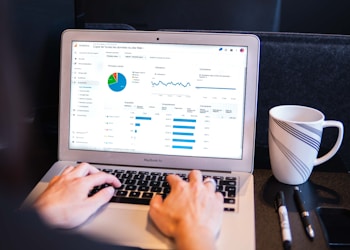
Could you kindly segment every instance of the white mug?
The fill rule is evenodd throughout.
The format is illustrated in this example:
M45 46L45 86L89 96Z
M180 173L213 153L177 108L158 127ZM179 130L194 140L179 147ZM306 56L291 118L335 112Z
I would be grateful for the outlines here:
M317 110L309 107L294 105L282 105L270 109L269 114L269 136L268 134L270 162L273 174L277 180L283 183L293 185L298 185L307 181L311 174L313 167L325 162L335 155L339 148L342 142L344 130L342 122L337 121L325 120L324 114ZM317 158L318 153L321 142L323 129L327 127L338 127L338 137L334 145L330 151L321 157Z

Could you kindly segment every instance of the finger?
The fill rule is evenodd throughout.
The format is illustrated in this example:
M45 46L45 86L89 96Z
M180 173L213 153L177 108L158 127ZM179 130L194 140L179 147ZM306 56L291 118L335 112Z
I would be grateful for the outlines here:
M203 183L208 189L216 191L216 186L217 186L216 182L213 178L207 177L203 182Z
M51 186L58 181L59 177L60 176L54 176L50 181L48 185L49 186Z
M149 215L153 222L159 227L159 220L161 219L159 215L159 211L163 203L163 198L160 196L162 195L157 195L153 196L150 202Z
M195 183L202 183L203 179L202 173L198 170L192 170L189 174L189 181Z
M223 205L224 198L222 193L220 192L215 192L216 198L219 202Z
M167 181L169 184L171 188L176 186L176 184L177 184L182 181L183 181L181 177L177 175L172 174L167 176Z
M91 213L95 212L96 210L105 204L110 201L110 200L114 194L115 191L113 187L107 187L102 189L92 196L91 195L88 199L89 202L88 207L89 205L88 209L91 209Z
M87 163L81 163L75 167L71 172L72 173L72 177L81 177L100 172L98 169L91 165Z
M156 211L163 203L163 199L161 195L157 195L153 196L150 202L150 213L152 210L152 213Z
M75 168L72 166L68 166L62 171L61 175L67 174L73 170Z
M160 231L166 235L166 236L170 237L172 236L171 229L171 223L168 219L164 219L164 215L162 212L163 198L159 195L155 195L151 200L150 204L149 215L151 219Z
M100 171L96 172L98 173L91 174L85 177L85 181L86 183L90 188L104 184L109 184L113 186L114 187L120 187L121 185L120 181L113 175Z

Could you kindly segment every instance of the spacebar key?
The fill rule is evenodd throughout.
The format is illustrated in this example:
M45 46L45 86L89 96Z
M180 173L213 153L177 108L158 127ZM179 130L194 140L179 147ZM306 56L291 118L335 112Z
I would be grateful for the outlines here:
M136 204L145 205L149 205L150 201L150 199L144 198L140 198L126 197L122 197L114 196L110 201L110 202L123 203Z

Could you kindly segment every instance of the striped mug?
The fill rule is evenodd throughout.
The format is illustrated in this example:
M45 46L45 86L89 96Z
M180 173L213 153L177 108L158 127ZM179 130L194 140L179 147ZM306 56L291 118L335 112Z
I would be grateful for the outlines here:
M325 162L335 155L339 148L342 142L344 130L343 125L340 121L325 120L325 117L323 113L313 108L295 105L282 105L270 109L269 114L269 133L268 137L269 143L269 152L271 167L273 174L277 180L283 183L293 185L298 185L307 181L311 174L313 167ZM338 128L338 137L334 145L329 152L318 158L317 157L321 142L323 129L327 127L334 127Z

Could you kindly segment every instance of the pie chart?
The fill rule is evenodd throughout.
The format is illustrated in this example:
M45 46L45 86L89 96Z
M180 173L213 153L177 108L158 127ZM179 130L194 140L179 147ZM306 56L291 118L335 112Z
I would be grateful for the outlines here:
M110 75L108 79L108 85L111 90L115 92L119 92L123 90L126 86L126 79L124 75L120 73L114 73Z

